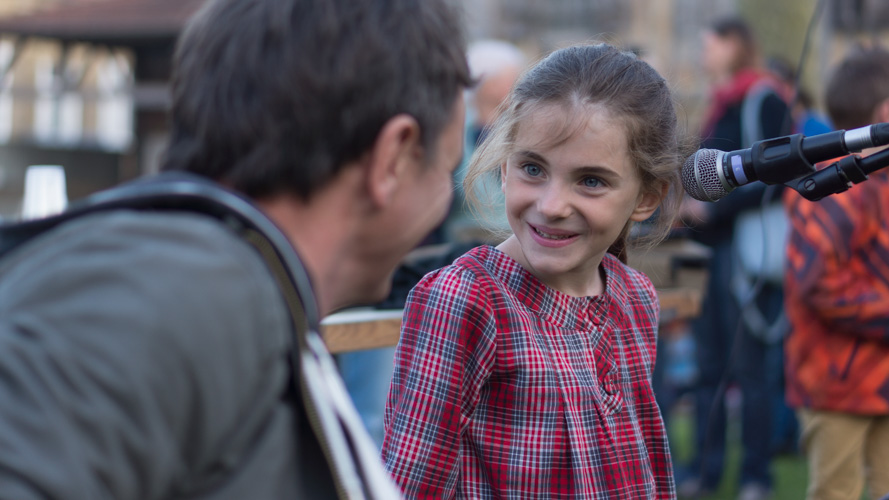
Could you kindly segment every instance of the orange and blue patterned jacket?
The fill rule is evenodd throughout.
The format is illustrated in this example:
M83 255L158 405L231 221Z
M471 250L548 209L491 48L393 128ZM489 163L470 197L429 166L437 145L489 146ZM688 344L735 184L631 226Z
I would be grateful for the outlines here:
M812 203L789 189L784 198L790 221L790 232L785 287L785 303L792 330L786 340L786 394L790 406L866 415L889 414L889 172L879 171L870 175L870 179L843 192Z

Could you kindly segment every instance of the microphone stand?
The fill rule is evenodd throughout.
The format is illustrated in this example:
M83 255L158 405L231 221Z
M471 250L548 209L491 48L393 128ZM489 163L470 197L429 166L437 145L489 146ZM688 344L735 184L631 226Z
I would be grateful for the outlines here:
M846 191L854 184L862 182L868 178L868 174L885 167L889 166L889 148L863 158L852 155L847 156L823 169L789 182L785 184L810 201L817 201L829 195Z

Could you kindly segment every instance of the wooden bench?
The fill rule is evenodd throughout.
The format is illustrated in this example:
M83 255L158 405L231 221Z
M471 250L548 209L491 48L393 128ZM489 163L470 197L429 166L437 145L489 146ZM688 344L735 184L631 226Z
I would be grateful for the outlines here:
M323 330L322 335L331 353L337 353L393 346L397 344L400 333L402 310L365 310L348 310L329 316L322 321ZM696 316L700 313L702 294L699 290L692 288L675 288L658 290L661 308L660 323L664 323Z

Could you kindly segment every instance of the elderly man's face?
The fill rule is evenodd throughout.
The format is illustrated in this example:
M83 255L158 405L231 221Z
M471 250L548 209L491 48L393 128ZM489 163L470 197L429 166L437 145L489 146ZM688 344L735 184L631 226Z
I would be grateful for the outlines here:
M477 88L474 95L473 102L477 115L477 126L484 127L489 125L496 119L498 108L506 97L521 73L518 68L509 68L483 79Z

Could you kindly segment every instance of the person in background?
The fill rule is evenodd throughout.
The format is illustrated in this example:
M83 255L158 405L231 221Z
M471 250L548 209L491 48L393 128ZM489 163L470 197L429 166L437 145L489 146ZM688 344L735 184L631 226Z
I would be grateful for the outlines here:
M817 135L833 131L834 129L829 117L817 108L815 101L811 94L797 82L796 71L785 59L778 57L769 57L766 62L766 67L786 88L785 95L790 96L790 101L792 105L791 113L793 118L793 133L801 133L806 136Z
M801 88L797 91L792 112L794 117L795 131L801 133L807 137L827 133L833 131L834 127L828 116L822 113L815 107L815 103L811 95L804 89Z
M845 191L812 203L793 191L786 192L785 200L790 226L785 292L786 308L791 327L786 343L787 401L797 409L801 430L801 444L809 463L807 500L859 500L866 484L871 500L889 494L889 257L889 170L879 170L870 174L868 180ZM835 69L826 85L825 100L829 117L838 128L847 130L889 120L889 52L881 47L854 48ZM864 157L877 149L861 152Z
M704 203L686 199L682 218L694 227L691 236L712 249L708 283L701 314L694 323L698 379L695 391L695 455L689 467L678 468L679 496L694 497L716 490L722 478L726 456L727 416L724 400L728 383L736 383L743 401L740 414L742 454L738 500L758 500L768 497L771 486L770 465L771 461L772 395L779 387L780 366L769 353L779 353L784 328L781 283L764 281L760 291L751 297L753 279L739 273L735 231L739 216L749 210L760 210L765 190L760 183L751 183L736 190L717 203ZM791 122L781 85L763 68L757 45L749 25L739 17L717 19L705 32L703 38L703 64L712 82L712 92L701 135L701 147L729 151L742 149L757 140L784 135L791 131Z
M265 215L263 221L294 248L281 250L298 262L289 267L293 276L308 276L308 289L286 299L272 268L235 224L193 211L112 210L76 218L28 241L0 259L0 499L170 499L399 498L352 406L319 336L317 319L346 306L384 299L395 267L444 217L450 205L454 170L462 159L465 89L470 83L459 15L446 0L209 0L190 21L177 42L172 85L172 132L162 176L214 186ZM289 311L302 308L306 321Z
M834 130L830 118L817 108L814 97L798 82L795 68L785 59L777 56L767 58L766 67L785 87L784 94L790 96L791 112L793 120L793 133L800 133L807 137L827 133ZM778 352L770 352L769 355L777 360L777 365L782 367L777 375L781 389L777 390L773 396L773 410L772 449L774 453L798 453L799 425L794 410L788 406L783 388L786 384L783 367L785 363L783 349Z
M655 70L632 54L606 44L574 46L555 51L524 74L513 88L504 109L471 161L466 180L466 193L485 178L499 177L505 197L505 211L513 234L497 246L478 246L442 269L426 275L412 291L406 304L393 381L386 409L383 460L408 498L674 498L675 492L667 436L651 385L660 305L650 280L618 259L632 226L657 214L652 243L668 232L679 203L679 166L687 151L680 136L671 88Z
M486 137L512 87L528 64L527 56L516 46L503 40L485 39L470 43L467 50L467 58L472 76L477 83L467 94L467 121L464 160L455 177L456 191L450 214L444 225L444 240L451 242L476 242L503 237L497 233L507 233L509 227L503 212L503 198L499 191L499 183L492 180L477 187L481 194L489 199L489 203L475 211L466 203L466 196L463 191L463 182L470 157Z

